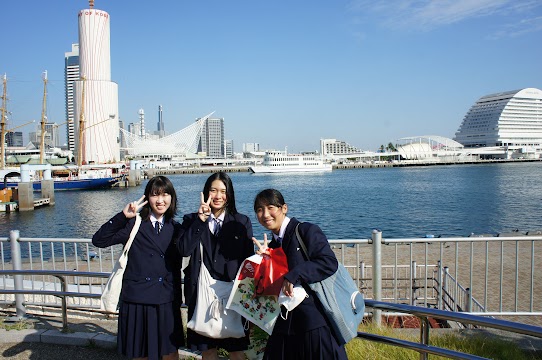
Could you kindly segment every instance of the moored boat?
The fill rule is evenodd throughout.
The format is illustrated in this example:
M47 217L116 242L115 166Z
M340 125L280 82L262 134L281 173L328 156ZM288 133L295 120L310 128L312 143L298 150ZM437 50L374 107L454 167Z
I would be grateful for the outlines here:
M299 172L303 173L312 172L323 172L332 171L332 164L326 164L321 156L313 153L293 154L289 154L285 151L266 151L261 165L250 166L249 169L252 173L290 173Z
M53 167L52 176L55 191L60 190L85 190L109 188L115 186L121 179L125 177L125 164L110 164L108 165L94 165L82 166L81 168L71 165ZM21 180L19 171L13 169L7 173L5 169L0 182L0 189L17 187ZM31 175L34 191L41 191L41 181L35 173Z

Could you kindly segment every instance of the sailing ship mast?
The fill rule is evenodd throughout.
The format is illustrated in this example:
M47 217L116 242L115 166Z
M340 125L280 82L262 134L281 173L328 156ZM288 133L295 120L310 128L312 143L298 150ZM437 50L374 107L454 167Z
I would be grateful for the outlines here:
M2 104L1 113L0 130L1 134L0 139L0 169L5 169L5 151L6 119L6 114L7 92L7 77L4 73L3 80L3 87Z
M47 71L45 71L43 77L44 84L43 101L42 105L41 124L41 128L40 151L40 164L44 164L45 152L45 132L46 134L45 128L46 120L45 122L46 117L46 113L47 81Z
M77 165L79 168L82 166L83 158L83 136L85 120L84 116L85 94L85 80L86 80L84 76L81 77L82 84L82 88L81 103L79 121L79 129L78 135L79 139L78 144Z

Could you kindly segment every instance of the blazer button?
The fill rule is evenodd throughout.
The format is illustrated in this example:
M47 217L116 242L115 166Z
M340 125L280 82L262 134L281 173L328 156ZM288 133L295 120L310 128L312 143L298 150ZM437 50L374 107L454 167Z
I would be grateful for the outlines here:
M164 279L161 277L159 277L158 280L160 282Z
M148 277L144 280L149 281L152 279L149 277Z
M155 255L151 253L150 255L151 257Z
M159 256L162 258L164 258L164 255L162 254Z

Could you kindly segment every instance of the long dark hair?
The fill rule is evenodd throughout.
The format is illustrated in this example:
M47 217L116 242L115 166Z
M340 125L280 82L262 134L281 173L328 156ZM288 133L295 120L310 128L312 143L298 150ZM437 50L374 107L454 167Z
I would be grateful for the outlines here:
M254 211L257 212L259 208L261 208L270 205L278 207L282 207L285 203L283 196L278 190L274 189L266 189L259 192L256 196L254 202Z
M223 182L226 188L226 196L227 200L225 206L227 212L233 215L237 214L235 202L235 197L233 185L231 180L229 176L224 172L218 172L211 175L207 180L204 186L203 192L204 196L204 200L207 201L212 183L216 180L219 180Z
M161 176L156 176L150 179L145 188L144 194L147 201L153 195L167 194L171 195L171 203L169 207L166 211L164 215L167 220L173 219L177 212L177 198L175 190L173 185L167 177L159 175ZM143 219L147 219L151 212L150 204L147 202L141 210L140 214Z

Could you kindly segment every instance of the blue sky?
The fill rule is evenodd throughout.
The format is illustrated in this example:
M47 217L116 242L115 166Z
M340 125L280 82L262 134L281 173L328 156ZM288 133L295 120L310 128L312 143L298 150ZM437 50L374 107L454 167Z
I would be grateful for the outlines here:
M158 104L163 106L166 131L173 132L188 126L195 119L216 110L214 116L225 118L226 138L234 140L236 152L246 142L259 142L261 147L299 151L318 150L320 138L337 138L364 150L372 150L402 137L430 134L453 137L470 106L483 95L542 85L542 0L444 0L350 1L328 0L224 1L212 0L192 1L162 0L158 1L96 0L94 7L110 13L112 80L119 84L119 116L126 124L137 121L139 108L146 110L146 127L156 128ZM78 11L89 7L86 0L1 1L2 37L0 51L0 74L7 74L10 118L10 128L41 117L43 87L41 73L48 70L47 119L60 123L65 121L64 92L64 55L78 39ZM27 136L34 124L19 129Z

